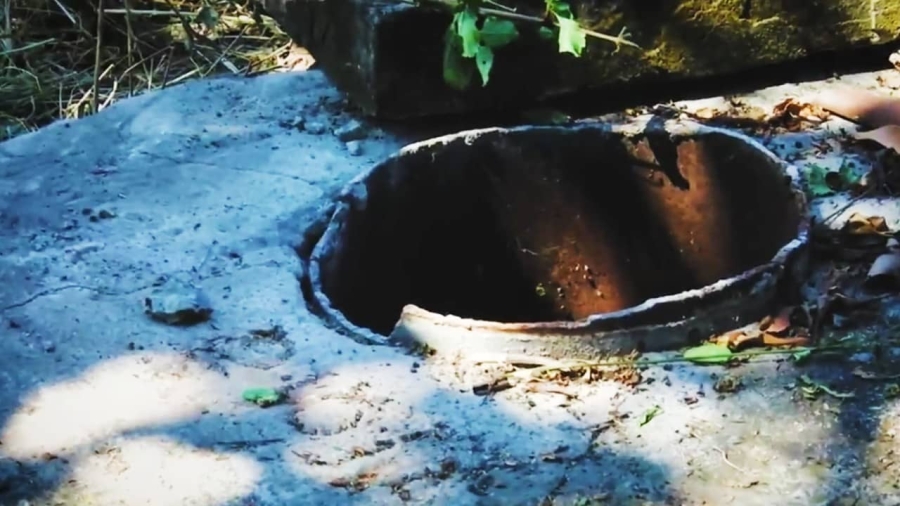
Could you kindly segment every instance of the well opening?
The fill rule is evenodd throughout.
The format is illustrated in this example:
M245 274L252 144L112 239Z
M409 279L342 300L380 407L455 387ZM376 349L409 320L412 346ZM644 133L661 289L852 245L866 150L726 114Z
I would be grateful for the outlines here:
M654 121L634 131L601 124L488 130L455 135L410 147L353 182L312 257L314 282L327 304L352 324L388 336L406 305L412 304L431 312L493 322L566 322L629 309L651 299L704 287L768 263L805 227L803 200L781 162L743 136L697 126L672 128ZM684 307L653 318L683 318Z

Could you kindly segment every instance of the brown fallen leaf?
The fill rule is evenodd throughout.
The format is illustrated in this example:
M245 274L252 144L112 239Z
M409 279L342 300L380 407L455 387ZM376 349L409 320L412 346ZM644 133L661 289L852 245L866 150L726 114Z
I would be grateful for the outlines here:
M352 477L343 477L337 478L329 482L329 486L351 490L360 491L367 489L378 476L375 472L364 472Z
M852 135L855 139L872 141L877 143L896 152L900 153L900 125L888 125L864 132L858 132Z
M877 235L885 237L889 237L893 235L888 227L884 218L880 216L866 216L859 213L855 212L848 219L844 224L842 228L842 233L850 235Z
M777 123L792 131L799 129L803 121L819 123L827 119L830 114L822 108L814 104L801 101L795 98L787 98L774 107L771 114L766 120L769 124L773 124Z
M791 317L794 311L795 307L787 307L781 309L776 315L765 318L759 325L760 330L773 335L782 335L787 333L790 329L792 325L791 321Z
M694 118L703 119L713 119L721 115L722 112L714 108L710 107L703 107L693 112Z
M870 128L877 128L888 125L900 124L900 100L883 94L849 86L837 86L819 93L810 98L809 102L837 115Z
M716 337L716 338L712 341L721 346L725 346L734 351L741 349L743 347L754 344L756 341L760 341L760 333L757 332L747 333L743 331L733 331Z
M769 346L805 346L809 345L810 341L809 337L804 336L784 337L775 336L767 332L762 334L762 340L764 345Z

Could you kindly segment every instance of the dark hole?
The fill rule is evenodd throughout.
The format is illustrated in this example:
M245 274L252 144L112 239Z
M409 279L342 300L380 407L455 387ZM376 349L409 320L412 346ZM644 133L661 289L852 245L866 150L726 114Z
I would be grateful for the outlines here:
M507 322L570 320L631 307L651 298L701 287L771 260L774 254L796 235L800 217L798 203L778 163L741 139L717 133L674 140L660 125L650 126L640 138L626 138L601 127L523 129L485 134L467 143L462 139L406 153L379 166L363 183L367 197L350 199L350 209L329 226L338 233L324 236L329 246L317 248L322 290L351 323L388 335L406 304L414 304L430 311L469 318Z

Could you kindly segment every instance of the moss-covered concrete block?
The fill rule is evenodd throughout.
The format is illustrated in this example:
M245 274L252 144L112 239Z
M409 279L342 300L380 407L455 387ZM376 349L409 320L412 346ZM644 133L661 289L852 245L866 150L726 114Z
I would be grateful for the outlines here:
M294 39L309 50L332 81L369 115L387 118L408 118L511 106L587 89L651 81L658 82L731 73L762 65L792 61L817 52L886 43L900 38L900 2L861 0L597 0L571 2L578 18L590 23L595 31L614 34L626 27L642 50L624 47L616 51L615 45L590 38L582 58L559 53L554 41L541 39L537 25L521 23L519 40L497 51L491 80L485 88L476 80L474 87L460 93L443 83L442 68L445 32L453 15L443 8L423 8L395 1L373 0L264 0L265 7ZM540 14L541 0L512 0L512 5Z

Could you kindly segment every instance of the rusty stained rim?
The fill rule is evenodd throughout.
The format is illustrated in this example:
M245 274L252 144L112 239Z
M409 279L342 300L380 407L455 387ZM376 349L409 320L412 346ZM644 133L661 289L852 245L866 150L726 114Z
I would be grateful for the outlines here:
M755 139L741 133L684 120L666 120L664 129L673 138L693 137L713 134L726 136L745 143L770 159L788 177L797 202L800 220L796 236L776 252L771 260L741 273L698 288L648 299L640 304L616 311L588 316L579 320L511 323L467 318L434 312L408 303L397 317L397 326L412 321L439 327L454 327L464 331L482 331L488 334L510 334L535 337L548 334L563 335L570 338L591 337L612 332L655 329L695 318L696 313L667 319L660 314L681 312L677 309L700 297L719 299L710 304L722 304L725 299L753 295L770 290L790 272L789 267L805 252L809 237L810 221L805 194L802 190L800 173L797 168L781 159ZM378 345L400 344L389 336L384 336L350 322L332 303L322 289L320 261L332 252L336 237L340 232L350 209L364 209L367 201L366 179L372 174L411 154L429 150L436 150L455 142L461 142L470 145L483 136L494 134L504 135L527 131L594 130L627 138L642 137L652 115L646 115L624 123L613 124L591 120L583 120L568 126L522 126L510 128L496 127L463 131L407 145L348 182L337 198L337 206L325 231L314 248L308 265L314 309L330 324L359 342Z

